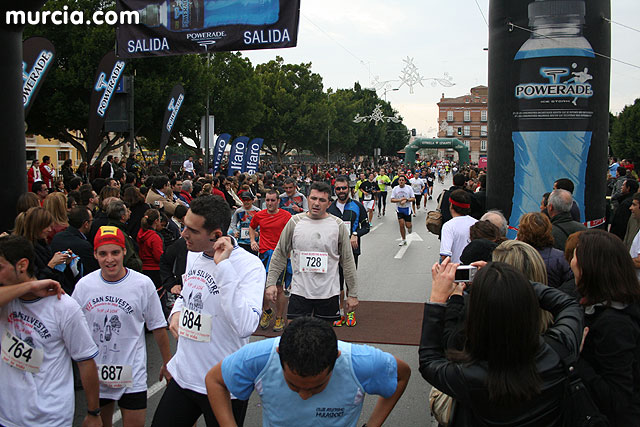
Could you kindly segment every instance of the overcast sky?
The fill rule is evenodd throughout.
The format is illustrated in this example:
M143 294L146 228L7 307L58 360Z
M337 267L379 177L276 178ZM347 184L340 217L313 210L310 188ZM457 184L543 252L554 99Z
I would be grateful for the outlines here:
M312 70L323 77L325 88L351 88L357 80L364 87L371 86L377 77L379 81L399 79L407 58L412 58L421 76L442 78L447 72L455 83L452 87L432 86L430 80L414 87L414 93L410 94L407 86L387 93L387 99L402 116L407 127L416 129L425 136L435 136L437 124L437 103L444 91L446 97L462 96L475 85L487 85L488 53L482 49L488 46L488 30L482 14L488 19L489 0L405 0L394 2L383 0L302 0L298 44L296 48L242 52L255 64L266 62L280 55L289 63L312 62ZM640 69L612 61L610 110L615 114L640 96ZM612 23L612 57L640 67L640 33ZM612 0L612 20L640 30L640 0ZM400 82L390 82L391 87L397 87ZM369 115L370 111L361 111L360 115ZM383 98L383 91L379 90L378 95Z

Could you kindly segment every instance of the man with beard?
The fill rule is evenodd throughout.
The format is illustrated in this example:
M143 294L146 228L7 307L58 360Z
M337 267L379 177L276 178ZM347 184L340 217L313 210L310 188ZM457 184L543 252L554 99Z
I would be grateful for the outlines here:
M360 237L370 232L370 225L367 219L367 213L365 208L362 203L351 199L348 185L349 179L344 176L340 176L336 179L334 188L337 199L330 206L327 210L327 212L343 220L347 225L351 235L350 240L355 263L357 269L358 257L361 253L360 244ZM335 321L333 325L339 327L345 324L350 327L356 325L355 312L344 314L344 278L342 268L339 268L340 282L340 306L341 318Z

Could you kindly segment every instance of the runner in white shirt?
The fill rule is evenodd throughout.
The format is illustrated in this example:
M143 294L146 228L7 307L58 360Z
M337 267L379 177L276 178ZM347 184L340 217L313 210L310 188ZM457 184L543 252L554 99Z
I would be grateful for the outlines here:
M398 176L398 186L394 187L391 196L391 202L396 204L397 214L401 237L400 246L406 245L406 233L412 233L412 213L411 202L415 201L415 196L412 188L406 185L407 181L406 177L403 175Z
M29 241L22 237L8 236L0 238L0 282L3 286L0 301L0 335L1 339L0 384L0 424L4 426L72 426L75 402L71 359L77 362L90 414L84 418L83 426L100 426L97 368L94 359L98 352L80 308L74 300L65 294L55 298L43 298L56 293L60 286L54 281L39 281L28 284L23 283L34 280L35 251Z
M111 427L114 408L116 400L121 411L124 426L143 426L146 418L147 396L147 363L144 325L151 329L165 364L160 368L160 381L164 378L170 379L166 366L171 354L163 311L153 283L147 276L124 267L125 236L118 227L102 226L96 234L94 241L94 255L101 268L84 277L77 283L72 296L82 308L100 354L96 357L100 387L100 403L103 425Z
M186 227L182 233L189 251L187 259L181 295L176 301L169 318L171 331L178 340L176 353L167 366L172 378L157 408L152 426L191 427L202 414L207 425L218 425L206 396L205 376L210 368L249 342L249 337L256 329L260 320L266 273L263 265L259 258L239 247L235 239L222 235L228 230L231 218L231 211L228 204L220 196L203 196L194 199L184 220ZM237 424L242 425L248 401L234 399L232 406Z
M413 216L416 217L416 211L419 210L422 193L426 184L424 179L420 178L417 173L409 181L410 185L414 193L415 200L412 202L413 210Z
M193 160L193 156L189 156L189 158L183 162L183 169L184 173L188 175L192 178L194 178L195 177Z
M449 208L452 218L443 225L441 234L440 255L440 262L446 257L451 257L451 262L460 263L460 256L467 245L470 241L470 227L478 220L468 215L471 211L471 195L464 190L459 189L452 192L449 197Z

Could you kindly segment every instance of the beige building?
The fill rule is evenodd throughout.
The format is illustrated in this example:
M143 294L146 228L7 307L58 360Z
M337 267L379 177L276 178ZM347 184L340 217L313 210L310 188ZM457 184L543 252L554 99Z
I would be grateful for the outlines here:
M438 122L439 126L438 138L456 138L463 142L470 150L470 159L472 163L477 163L480 156L487 153L488 130L487 125L488 101L488 87L482 85L471 88L468 94L452 98L445 98L444 92L438 104L439 110Z
M26 158L27 162L26 167L29 168L33 160L37 159L41 161L44 156L49 156L52 164L58 171L66 159L72 159L74 168L77 167L82 160L80 155L76 149L69 143L63 143L55 139L47 139L38 135L26 135Z

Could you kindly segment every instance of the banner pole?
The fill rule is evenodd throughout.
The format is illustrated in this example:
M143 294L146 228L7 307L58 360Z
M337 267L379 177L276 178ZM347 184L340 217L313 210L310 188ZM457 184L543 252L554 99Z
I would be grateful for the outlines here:
M209 137L210 132L209 127L210 102L210 88L208 83L207 85L207 98L206 103L205 126L205 134L204 138L205 152L205 175L209 170L210 160ZM207 50L207 71L209 71L210 63L210 54Z

